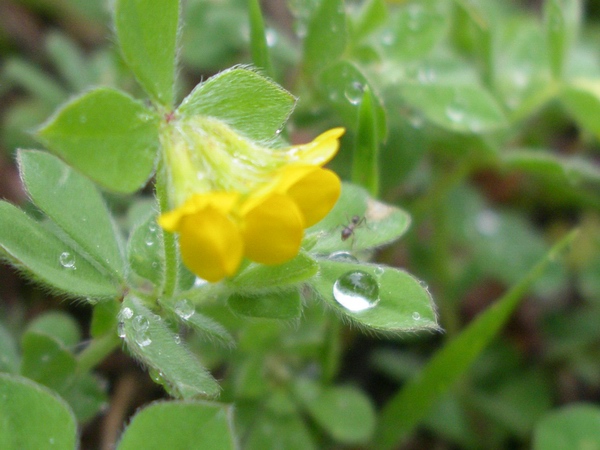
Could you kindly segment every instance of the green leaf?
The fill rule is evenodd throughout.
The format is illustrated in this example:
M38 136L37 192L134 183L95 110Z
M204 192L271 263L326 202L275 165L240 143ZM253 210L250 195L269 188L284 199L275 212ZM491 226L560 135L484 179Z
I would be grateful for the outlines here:
M4 324L0 322L0 372L18 373L20 363L18 349L15 339L5 326Z
M553 75L558 79L562 76L566 58L572 45L576 38L579 30L582 8L580 0L546 0L544 4L545 27L547 43L550 56L550 67Z
M318 265L315 260L310 257L306 253L300 252L295 258L283 264L277 265L251 264L234 278L230 280L228 284L236 290L247 292L270 289L298 283L311 277L317 273L318 269Z
M23 337L22 342L22 355L21 374L54 390L61 391L65 389L72 381L76 366L76 362L74 356L56 339L48 335L32 331L28 331Z
M74 91L79 92L83 90L93 83L92 71L90 65L84 58L81 51L73 40L69 39L66 35L55 31L51 31L48 36L46 42L46 47L49 54L52 58L58 70L62 76L69 84Z
M503 127L507 124L505 115L495 99L486 89L474 84L458 84L454 85L444 84L431 84L405 83L400 87L402 97L414 108L421 111L428 120L442 127L456 132L477 134L492 131Z
M180 299L176 303L168 302L162 302L161 305L175 316L185 325L189 327L198 333L203 337L211 341L220 343L228 347L233 347L235 343L234 339L228 331L218 322L210 317L200 313L196 309L193 303L187 299Z
M341 251L358 251L376 248L390 243L396 240L405 233L410 224L410 217L405 211L390 205L385 204L371 198L365 190L360 187L344 182L341 196L332 211L320 222L307 230L306 241L317 240L310 250L314 254L328 254ZM341 234L344 228L350 224L354 216L357 216L362 223L355 227L351 236L343 241Z
M174 95L175 70L180 6L178 0L117 0L115 10L115 24L117 36L125 59L136 76L141 85L152 98L160 104L168 107L173 104Z
M185 117L196 115L209 116L221 120L249 138L261 142L268 142L273 140L281 131L294 107L296 99L287 91L275 83L252 70L239 67L234 67L215 76L198 85L183 101L177 112Z
M106 393L103 387L104 384L93 375L89 373L78 374L76 379L65 389L60 392L61 396L69 403L77 419L81 423L85 423L94 417L101 411L103 407L108 407L108 401Z
M383 25L388 17L388 13L385 1L383 0L369 0L364 3L358 15L354 21L352 32L355 39L360 39L371 33L379 27Z
M419 376L412 379L386 404L382 412L375 440L376 447L383 450L391 448L407 437L412 430L427 414L436 401L466 372L477 357L502 328L531 286L543 273L550 262L555 260L563 249L571 243L576 234L571 233L553 247L526 275L493 305L475 319L455 338L435 354L425 367Z
M72 347L79 343L81 336L81 332L78 324L72 316L64 312L56 311L50 311L37 316L33 321L28 324L27 332L32 332L44 334L57 340L62 345L66 347Z
M117 280L122 281L125 275L124 258L121 251L119 231L113 221L101 195L90 181L50 154L38 151L19 151L18 158L21 176L32 201L72 239L93 258L93 261L108 270Z
M21 268L25 269L37 279L66 293L83 297L115 297L119 290L113 285L105 274L100 272L75 250L61 241L57 237L16 207L6 202L0 202L0 247L11 262Z
M372 196L377 197L379 189L379 139L377 133L376 122L375 103L370 88L366 86L363 93L358 116L358 125L353 156L352 179L353 183L363 186Z
M600 80L586 79L579 79L571 82L563 87L560 93L560 99L570 114L580 127L594 135L600 141Z
M288 288L290 289L274 290L261 292L257 294L241 292L232 294L228 300L228 305L234 312L245 316L285 320L295 319L301 316L302 308L302 304L299 292L297 288Z
M146 215L131 231L127 247L128 258L131 268L137 275L150 281L156 286L160 286L162 281L164 268L163 232L156 222L156 212L151 209Z
M77 448L76 436L77 430L74 416L67 404L59 397L47 389L29 380L16 376L0 374L0 420L0 447L4 450L73 449Z
M590 161L575 157L571 158L562 157L545 151L537 150L528 150L524 149L505 152L501 155L503 165L508 168L520 170L529 173L560 179L562 181L574 184L581 182L600 183L600 169Z
M38 138L52 151L68 163L108 189L124 193L131 193L142 187L152 174L158 149L157 115L142 103L117 90L100 88L89 92L67 103L38 131Z
M4 65L2 74L4 80L15 83L43 101L44 104L54 107L59 104L67 98L68 94L52 76L42 70L40 66L25 61L20 59L13 58L6 61Z
M305 422L298 414L284 415L269 411L263 412L257 416L257 408L256 406L249 412L253 414L252 419L252 425L248 432L247 439L244 443L244 448L248 450L280 449L293 450L314 450L318 448L315 444L312 436Z
M257 0L249 0L248 2L250 23L250 45L253 64L257 67L263 69L267 75L273 77L273 70L270 57L267 42L264 23L259 1Z
M313 13L309 23L306 37L304 43L304 68L306 75L310 78L318 76L320 71L330 64L339 59L346 47L347 38L346 21L346 17L343 0L322 0L319 6Z
M296 395L315 422L325 430L334 440L347 444L358 444L367 442L371 437L375 428L375 410L370 400L362 391L350 386L344 386L322 387L313 381L306 379L298 380L295 389Z
M326 96L328 101L340 116L344 124L350 129L356 129L358 113L361 106L362 98L366 89L370 90L374 118L379 139L384 139L387 134L387 129L386 114L381 101L377 97L369 81L360 69L352 62L345 60L341 60L330 65L322 72L319 78L319 89Z
M93 307L92 319L90 327L90 333L93 338L97 338L117 328L117 315L120 309L120 301L116 300L108 300L100 302Z
M124 300L119 314L120 326L120 333L124 338L128 349L134 356L145 364L159 373L169 391L174 395L184 398L189 398L201 396L216 396L219 392L219 385L198 360L183 344L178 342L175 335L161 317L154 314L144 305L141 300L130 294Z
M587 404L572 404L548 414L537 424L534 434L533 445L533 450L591 450L600 448L600 409L597 405Z
M196 401L172 401L168 402L156 402L145 408L136 414L122 436L116 450L136 450L140 449L155 450L170 449L174 450L197 449L233 450L237 448L233 432L232 413L231 407L220 404Z
M438 326L432 300L428 291L411 274L388 267L330 260L321 260L319 276L310 280L310 284L326 304L337 312L355 323L375 330L396 332L424 329L437 330Z

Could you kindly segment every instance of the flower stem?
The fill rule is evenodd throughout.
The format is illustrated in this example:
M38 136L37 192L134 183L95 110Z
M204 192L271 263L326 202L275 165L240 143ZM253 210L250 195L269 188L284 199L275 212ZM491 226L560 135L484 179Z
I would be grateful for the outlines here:
M162 290L163 296L167 299L173 298L177 283L177 277L178 259L175 236L174 234L167 232L163 232L164 262L164 274ZM156 193L161 213L170 210L168 195L166 171L161 160L156 176Z
M111 353L112 353L119 344L120 340L115 332L109 332L100 337L95 339L78 355L77 362L77 372L82 373L86 373L97 365Z

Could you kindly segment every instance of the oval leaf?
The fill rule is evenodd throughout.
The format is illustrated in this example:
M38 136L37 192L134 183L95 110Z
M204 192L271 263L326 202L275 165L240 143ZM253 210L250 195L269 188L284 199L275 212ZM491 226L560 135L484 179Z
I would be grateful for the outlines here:
M174 96L175 66L179 15L179 0L117 0L115 14L115 23L117 35L124 57L142 86L151 97L160 104L168 106L172 105Z
M5 450L68 449L76 449L76 423L72 412L65 402L59 397L47 389L27 379L10 375L0 374L0 437L0 448Z
M234 439L231 408L224 405L206 402L178 402L173 401L154 403L136 414L125 431L116 450L130 450L145 449L149 450L176 449L202 449L235 450L237 446Z
M578 404L565 407L546 415L538 424L534 433L534 450L548 450L595 449L600 448L600 408L595 405Z
M285 289L287 290L268 291L254 294L236 293L230 296L228 300L228 306L235 312L245 316L284 320L295 319L301 316L302 304L298 289Z
M142 187L152 174L158 146L157 116L142 103L117 90L100 88L81 96L63 106L38 132L38 137L49 149L75 168L107 188L118 192L131 193Z

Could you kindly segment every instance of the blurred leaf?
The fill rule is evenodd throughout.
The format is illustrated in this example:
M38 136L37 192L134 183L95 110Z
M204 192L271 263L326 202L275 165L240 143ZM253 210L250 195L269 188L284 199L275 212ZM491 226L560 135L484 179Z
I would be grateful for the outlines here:
M68 97L68 93L53 79L49 75L45 73L37 66L31 63L18 59L10 59L4 63L3 74L3 78L23 88L40 99L48 106L55 107Z
M295 319L300 317L302 309L302 304L299 292L297 288L289 288L287 289L264 291L256 294L252 293L239 292L231 295L228 300L228 305L234 312L245 316L285 320Z
M46 47L56 66L61 75L69 84L72 91L78 92L82 91L94 83L94 82L88 61L85 60L81 51L76 44L65 35L58 32L51 32L48 36L46 42Z
M76 362L74 356L56 339L48 335L33 331L27 331L22 338L22 355L21 374L56 391L62 391L72 382L76 366Z
M227 283L235 289L241 291L248 292L274 288L298 283L311 277L317 273L318 269L318 265L315 260L305 253L301 252L294 258L284 264L276 265L251 264Z
M296 382L295 391L297 396L315 422L337 441L347 444L357 444L367 442L371 437L375 428L375 410L370 400L362 391L350 386L328 386L322 387L309 379L303 379Z
M459 85L406 83L401 86L401 94L408 103L417 110L421 110L427 119L444 128L457 132L478 134L487 132L507 126L506 117L496 101L487 90L474 84L465 84Z
M253 64L257 67L263 69L268 76L273 77L273 70L270 58L265 31L264 22L260 6L260 2L257 0L250 0L248 1L250 21L250 45Z
M140 449L155 450L169 449L178 450L197 448L221 450L238 449L233 431L232 416L231 408L222 404L194 401L181 402L175 401L168 402L156 402L138 412L124 432L116 450L136 450Z
M158 144L157 123L158 117L142 103L119 91L106 88L98 88L79 97L63 106L38 132L38 137L48 148L74 167L107 188L118 192L129 193L136 191L146 183L153 171Z
M97 415L103 408L108 406L108 399L102 383L96 377L89 373L79 374L68 388L60 392L61 396L69 403L77 419L81 423L85 423Z
M117 315L120 309L120 302L117 300L105 300L107 301L102 301L95 305L93 309L90 331L92 337L97 338L113 330L116 330L117 322Z
M275 83L251 70L239 67L234 67L219 74L199 84L183 101L177 112L185 117L196 115L202 115L216 118L226 123L249 138L261 142L268 142L273 140L281 131L295 104L295 98L288 92Z
M118 280L122 281L125 275L124 258L121 252L119 231L113 221L101 195L90 181L50 154L37 151L19 151L18 159L21 176L32 201L72 239L92 257L92 262L106 269Z
M358 118L358 125L353 156L353 161L352 182L365 188L373 197L377 197L379 189L379 140L376 123L375 101L368 86L366 86L362 95L362 99L360 104Z
M342 251L358 251L375 248L388 244L396 240L405 233L410 224L410 216L403 210L380 202L369 197L368 193L363 188L344 182L341 196L333 209L323 220L307 230L307 239L317 239L316 244L309 250L315 254L329 254ZM346 240L342 240L341 233L344 227L348 226L354 216L365 219L362 224L354 229L353 235Z
M279 449L294 450L314 450L318 449L304 420L298 414L286 415L278 414L271 411L262 412L262 414L256 414L256 408L254 408L251 426L247 433L247 438L244 443L244 449L249 450Z
M64 449L73 449L77 447L76 437L77 427L72 411L62 399L47 389L29 380L16 376L0 374L0 420L0 449L11 450Z
M347 36L346 23L346 17L343 0L322 0L317 8L313 13L310 19L306 37L304 41L304 71L309 78L315 77L328 65L336 61L342 54L346 47Z
M597 405L587 404L572 404L548 414L537 424L534 434L533 445L533 450L590 450L600 448L600 409Z
M461 331L459 335L447 344L432 357L419 376L408 382L385 406L380 417L379 427L375 435L375 443L378 448L385 449L391 448L406 438L416 425L423 419L434 404L469 368L480 353L499 332L535 280L540 277L550 262L555 260L558 256L574 239L576 232L572 232L556 244L521 280L491 306Z
M354 323L374 330L396 332L424 329L437 330L438 324L431 297L427 289L408 273L388 267L330 260L320 260L320 276L310 280L310 284L326 304L340 314Z
M117 0L115 7L115 24L117 36L125 59L143 87L150 96L161 105L169 107L173 104L178 27L179 23L179 10L180 6L178 0Z
M545 27L550 57L550 66L553 74L557 79L562 76L564 64L571 47L578 34L581 17L582 6L580 0L545 0L544 5Z
M73 347L78 344L81 338L81 332L78 324L73 317L66 313L58 311L49 311L38 316L28 324L26 332L32 332L44 334L57 340L62 345L68 348Z
M4 324L0 323L0 372L16 373L19 371L20 361L17 345L15 339L5 326Z
M171 394L186 399L201 396L216 396L219 392L219 385L198 360L183 344L178 342L175 335L161 317L151 312L148 308L144 306L141 300L132 295L128 295L124 300L119 315L120 329L129 350L135 357L151 368L157 371Z
M62 291L74 295L85 297L112 297L117 295L117 287L112 284L105 274L100 272L75 250L64 243L42 226L13 205L5 202L0 202L0 247L10 260L19 267L26 269L34 278Z
M363 38L374 31L378 28L383 25L388 17L388 11L385 1L381 0L369 0L364 2L353 23L353 29L352 31L355 39L359 39Z
M564 86L560 94L560 98L570 114L580 127L590 132L600 141L600 80L582 79L577 79Z

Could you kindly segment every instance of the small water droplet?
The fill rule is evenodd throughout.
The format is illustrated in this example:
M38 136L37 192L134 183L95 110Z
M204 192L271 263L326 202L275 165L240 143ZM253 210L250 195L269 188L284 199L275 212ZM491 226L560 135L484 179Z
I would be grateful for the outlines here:
M122 339L124 339L126 337L125 326L123 322L119 322L118 325L118 336Z
M148 230L152 233L156 232L157 228L157 225L153 222L151 222L148 226Z
M421 317L420 313L417 312L413 312L412 315L412 319L417 321L421 319Z
M488 209L480 212L476 217L475 227L480 234L484 236L492 236L498 232L500 224L499 216L493 211Z
M395 34L393 30L386 30L381 36L382 43L387 46L390 46L394 44L396 40L396 38Z
M379 276L383 275L385 271L383 267L379 266L378 265L375 269L375 273L378 277Z
M197 277L196 277L193 284L193 287L197 288L207 284L209 282L204 279Z
M66 268L67 269L76 269L75 264L75 258L71 253L67 252L62 252L59 257L59 261L62 267Z
M351 104L356 105L360 104L362 100L364 89L363 85L360 83L355 81L350 84L345 90L344 94L346 98Z
M423 116L419 113L415 113L410 115L409 114L408 120L412 127L416 129L418 129L422 128L425 122L425 120Z
M139 315L133 319L132 326L135 331L139 333L144 333L148 330L149 326L149 321L146 317Z
M465 112L461 105L456 102L452 102L447 106L445 111L447 117L450 121L455 123L459 123L463 121L465 117Z
M146 333L140 333L140 334L136 336L135 341L140 347L145 347L151 344L152 340L148 337Z
M133 312L131 308L127 307L126 307L122 309L119 315L120 317L120 319L131 319L133 316Z
M176 303L175 308L175 312L184 320L188 320L195 313L195 309L193 304L187 299L183 299Z
M345 251L339 251L333 253L329 255L329 259L331 260L343 262L358 262L358 259L353 255L349 252Z
M333 296L338 303L350 311L355 312L363 311L374 307L379 301L379 286L377 280L371 275L365 272L356 270L348 272L337 279L333 287Z
M177 335L175 335L175 340L176 344L180 344L181 342L181 336Z

